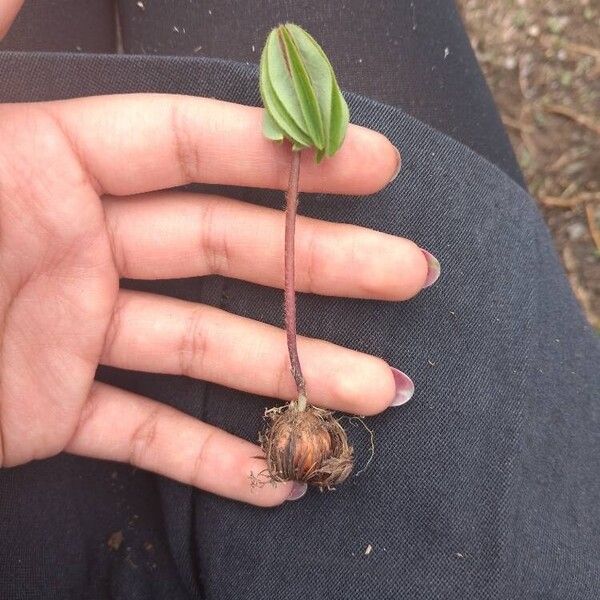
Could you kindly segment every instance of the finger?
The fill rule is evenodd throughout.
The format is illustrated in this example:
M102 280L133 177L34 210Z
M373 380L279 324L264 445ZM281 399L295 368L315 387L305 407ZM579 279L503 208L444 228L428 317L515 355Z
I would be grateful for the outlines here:
M9 29L20 9L23 3L23 0L2 0L0 7L0 39L2 39Z
M255 394L289 400L296 398L295 383L290 371L285 335L282 329L223 311L218 308L151 294L122 290L119 295L113 320L109 328L101 363L125 369L191 376ZM369 415L381 412L395 400L396 390L394 375L387 363L381 359L324 341L298 336L298 349L308 387L309 398L313 404L356 414Z
M43 104L62 124L99 191L119 195L130 194L172 187L193 182L216 183L283 189L287 184L290 159L289 145L268 141L262 134L262 109L205 98L154 94L133 94L127 95L83 98ZM355 194L371 193L383 187L391 179L399 164L399 155L387 138L373 131L357 126L350 126L343 146L335 156L316 166L311 152L303 152L300 185L302 190Z
M80 422L65 451L73 454L127 463L219 495L261 506L275 506L286 500L295 485L290 482L257 486L257 480L264 481L265 460L256 457L264 455L259 447L170 407L130 392L95 381Z
M273 287L283 287L285 212L217 196L171 192L162 192L123 199L109 198L104 201L107 222L119 271L122 277L150 279L188 277L209 274L218 274ZM402 300L412 297L422 289L428 274L427 260L418 246L409 240L354 225L333 223L306 217L298 217L295 236L296 286L300 291L333 296Z

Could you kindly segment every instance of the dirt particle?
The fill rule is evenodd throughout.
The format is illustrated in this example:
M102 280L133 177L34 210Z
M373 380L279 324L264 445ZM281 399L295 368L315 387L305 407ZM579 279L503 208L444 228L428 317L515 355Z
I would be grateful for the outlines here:
M108 537L107 544L110 549L117 552L120 548L124 540L124 536L121 530L114 532Z
M600 142L600 125L597 106L600 89L600 51L597 32L599 10L597 0L546 0L518 0L514 2L499 0L458 0L470 38L506 125L529 190L538 200L568 274L573 291L582 305L591 324L600 330L600 233L596 234L599 251L593 237L600 227L597 211L600 206L600 172L598 165ZM583 232L580 224L584 224L587 231Z

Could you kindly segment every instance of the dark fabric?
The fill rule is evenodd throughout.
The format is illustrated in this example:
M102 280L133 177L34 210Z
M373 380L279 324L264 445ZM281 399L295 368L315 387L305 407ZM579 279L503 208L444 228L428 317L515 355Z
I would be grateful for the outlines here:
M397 109L354 94L347 94L353 121L383 132L403 151L403 169L396 182L369 198L303 195L300 212L322 219L351 222L413 239L439 257L443 273L436 285L404 303L329 298L298 294L299 332L378 355L414 376L417 392L409 404L366 421L376 434L376 453L370 468L332 493L311 492L300 501L267 511L228 501L146 473L75 457L60 457L0 472L0 579L4 598L207 598L213 600L283 598L292 600L469 599L596 599L600 585L600 484L597 476L600 345L575 302L534 202L509 176L466 147ZM250 104L258 104L256 69L250 65L209 59L0 53L0 101L25 101L113 92L158 91L205 95ZM190 379L102 369L98 377L169 403L190 414L255 441L266 399ZM126 285L211 304L276 325L282 325L282 292L218 276L165 282L130 282ZM282 193L236 188L222 191L251 202L280 208ZM359 426L348 425L361 461L367 459L368 437ZM113 531L122 530L125 540L117 551L106 544ZM158 557L149 564L148 541Z
M25 0L22 8L5 38L0 41L0 50L95 52L114 52L116 47L116 33L115 6L112 0Z
M333 2L262 0L253 2L192 0L117 0L123 50L133 54L192 55L258 63L261 43L272 26L285 21L298 22L316 35L323 44L335 67L341 87L398 107L464 143L496 164L525 188L524 182L508 139L454 4L453 0L437 0L428 2L352 0ZM26 0L22 11L0 49L113 53L117 48L115 5L112 0Z

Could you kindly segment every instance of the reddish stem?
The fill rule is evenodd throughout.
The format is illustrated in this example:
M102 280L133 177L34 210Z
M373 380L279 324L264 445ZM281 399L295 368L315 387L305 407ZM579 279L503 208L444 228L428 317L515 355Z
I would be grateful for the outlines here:
M300 151L291 151L292 156L288 187L286 194L285 254L284 270L285 322L287 337L287 341L292 373L294 377L298 392L297 409L304 410L307 401L305 380L302 372L297 348L296 329L296 314L294 246L295 225L298 203L298 186L300 170Z

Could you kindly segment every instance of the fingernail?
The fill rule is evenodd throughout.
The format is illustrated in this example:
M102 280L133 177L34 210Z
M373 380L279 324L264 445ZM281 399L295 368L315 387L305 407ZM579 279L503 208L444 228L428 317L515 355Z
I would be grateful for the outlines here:
M286 500L289 501L294 501L299 499L303 497L307 490L307 483L294 481L291 491L289 495Z
M399 406L404 404L410 400L413 395L415 387L413 381L403 372L395 368L391 367L396 385L396 395L390 406Z
M421 248L422 251L427 261L428 267L428 273L423 287L428 287L434 284L440 276L441 270L440 264L436 257L434 256L426 250Z
M398 149L394 148L396 153L397 161L397 165L395 170L393 174L388 183L390 183L394 181L397 177L401 169L402 161L400 153Z

